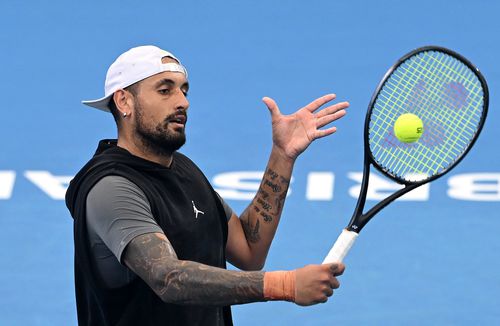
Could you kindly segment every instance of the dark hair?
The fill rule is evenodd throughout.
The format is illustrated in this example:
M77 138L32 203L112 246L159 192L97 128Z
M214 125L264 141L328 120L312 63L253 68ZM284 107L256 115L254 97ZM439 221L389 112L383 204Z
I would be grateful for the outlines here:
M120 120L121 116L120 112L117 107L113 97L112 95L111 98L109 102L108 107L114 119L118 126L120 124ZM129 92L134 96L138 95L139 87L139 83L141 82L137 82L123 89Z

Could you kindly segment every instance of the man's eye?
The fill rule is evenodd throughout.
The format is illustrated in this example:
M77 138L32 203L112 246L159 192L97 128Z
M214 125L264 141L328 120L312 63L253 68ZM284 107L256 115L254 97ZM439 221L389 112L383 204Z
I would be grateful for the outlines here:
M164 95L169 93L170 91L171 90L167 88L165 89L159 89L159 93Z
M185 97L188 97L188 91L182 91Z

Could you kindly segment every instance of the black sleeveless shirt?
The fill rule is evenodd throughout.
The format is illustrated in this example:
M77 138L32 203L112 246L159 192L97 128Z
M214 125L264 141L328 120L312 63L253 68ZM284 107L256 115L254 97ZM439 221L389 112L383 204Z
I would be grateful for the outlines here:
M66 204L74 219L75 269L75 284L78 319L79 325L185 325L232 325L230 308L210 306L183 306L163 302L143 280L138 278L130 284L118 289L107 289L92 265L86 225L86 199L89 192L100 179L109 175L116 175L124 177L136 184L145 194L150 204L153 216L171 243L179 259L193 261L225 269L225 247L227 239L227 220L222 206L215 192L204 175L192 161L180 153L174 153L172 165L168 168L132 155L127 151L117 146L115 140L102 140L99 145L94 157L84 166L71 182L66 195ZM205 214L196 214L192 203Z

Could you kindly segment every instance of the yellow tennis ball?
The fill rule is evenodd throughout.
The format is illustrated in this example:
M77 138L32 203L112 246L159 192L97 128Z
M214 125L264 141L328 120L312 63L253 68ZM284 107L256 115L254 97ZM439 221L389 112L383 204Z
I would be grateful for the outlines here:
M421 119L417 115L409 113L405 113L398 117L394 125L394 133L397 139L402 142L407 143L413 143L419 140L423 133L423 123Z

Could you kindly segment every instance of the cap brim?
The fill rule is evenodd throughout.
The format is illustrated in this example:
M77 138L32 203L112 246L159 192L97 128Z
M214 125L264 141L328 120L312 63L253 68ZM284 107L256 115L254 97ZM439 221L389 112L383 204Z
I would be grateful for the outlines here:
M82 104L98 109L108 112L110 112L109 105L108 107L112 95L105 97L95 100L82 101Z

